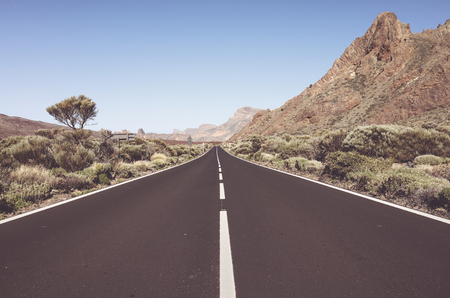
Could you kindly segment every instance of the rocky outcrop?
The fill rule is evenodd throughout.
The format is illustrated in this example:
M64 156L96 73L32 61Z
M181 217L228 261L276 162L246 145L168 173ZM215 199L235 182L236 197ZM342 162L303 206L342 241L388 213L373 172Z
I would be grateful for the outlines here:
M416 119L422 114L449 108L450 98L450 20L437 28L415 34L411 32L409 25L399 21L394 13L384 12L377 17L364 36L356 39L334 63L331 69L317 82L307 88L299 95L288 101L281 107L272 111L260 111L245 128L234 136L233 140L253 134L271 135L276 134L307 134L330 129L349 128L357 125L370 124L387 124L401 121L408 124L408 119ZM441 123L449 120L438 116L435 122ZM432 115L426 119L433 119Z

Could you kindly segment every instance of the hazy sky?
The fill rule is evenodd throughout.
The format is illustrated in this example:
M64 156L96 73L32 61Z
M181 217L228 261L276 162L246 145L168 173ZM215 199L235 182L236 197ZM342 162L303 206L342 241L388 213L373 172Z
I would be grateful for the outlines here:
M72 96L85 95L97 103L99 113L92 129L130 130L134 132L141 127L147 132L171 133L174 128L198 127L201 123L222 124L240 107L248 106L274 110L321 78L355 38L363 36L378 14L385 11L395 12L400 21L409 23L414 33L436 27L450 18L450 0L406 1L290 1L204 0L117 1L79 0L74 1L54 0L0 0L0 114L56 123L46 111L46 107Z

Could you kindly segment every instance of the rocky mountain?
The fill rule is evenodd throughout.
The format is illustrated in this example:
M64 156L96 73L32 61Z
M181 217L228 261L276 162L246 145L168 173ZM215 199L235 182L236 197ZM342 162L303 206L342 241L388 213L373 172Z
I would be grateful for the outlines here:
M259 112L247 126L231 139L238 139L253 134L269 135L294 134L308 134L331 129L350 128L358 125L400 123L407 125L416 125L423 121L429 121L439 124L450 124L450 19L435 29L425 30L421 33L412 33L409 25L399 21L394 13L384 12L377 17L364 36L356 39L334 63L331 69L315 84L311 85L299 95L286 102L283 106L272 111L268 110Z
M60 125L53 124L40 121L36 121L23 118L17 117L8 116L0 113L0 139L6 138L10 136L14 136L19 135L23 136L30 135L34 135L36 130L43 129L67 129L67 127Z
M253 118L256 113L263 110L249 107L244 107L239 109L235 112L233 117L229 118L227 122L218 126L211 124L203 124L198 127L200 128L189 128L182 131L175 129L172 134L162 134L148 133L144 135L148 138L157 138L165 140L169 140L186 141L190 134L194 142L219 141L217 142L222 142L227 140L247 125Z

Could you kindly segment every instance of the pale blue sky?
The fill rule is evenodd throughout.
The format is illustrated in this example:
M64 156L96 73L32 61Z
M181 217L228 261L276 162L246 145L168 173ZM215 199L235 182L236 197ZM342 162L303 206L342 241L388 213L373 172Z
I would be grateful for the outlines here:
M171 133L174 128L198 127L201 123L223 124L238 108L246 106L275 109L320 79L353 41L365 33L380 12L394 11L401 22L410 23L413 33L436 27L450 18L450 0L406 1L290 1L286 0L268 1L163 0L159 1L33 0L0 0L0 114L56 123L45 109L50 105L72 96L85 95L97 103L99 114L92 129L130 130L134 132L141 127L147 132Z

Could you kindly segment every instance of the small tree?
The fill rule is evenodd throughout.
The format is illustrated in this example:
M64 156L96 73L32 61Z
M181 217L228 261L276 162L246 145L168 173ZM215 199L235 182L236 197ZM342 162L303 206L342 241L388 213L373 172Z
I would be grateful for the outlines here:
M46 109L49 114L54 117L57 121L62 123L75 130L79 129L83 129L87 122L87 121L92 120L96 117L98 111L96 108L96 104L91 99L84 96L85 95L81 95L77 97L73 96L49 107Z

